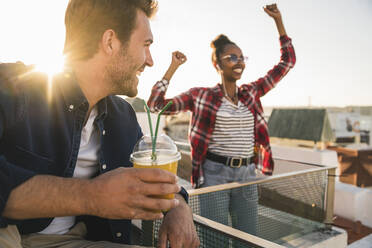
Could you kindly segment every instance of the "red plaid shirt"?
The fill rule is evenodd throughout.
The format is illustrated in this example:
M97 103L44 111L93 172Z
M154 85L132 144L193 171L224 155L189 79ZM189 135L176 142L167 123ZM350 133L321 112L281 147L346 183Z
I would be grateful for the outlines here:
M222 102L223 94L221 83L212 88L200 87L193 88L173 98L174 99L165 99L166 90L169 84L166 80L160 80L152 87L152 93L148 101L151 111L159 111L171 100L174 102L164 114L176 114L181 111L186 111L188 110L192 112L191 127L189 138L191 146L192 161L193 167L191 180L193 187L199 187L203 182L203 176L202 165L205 159L211 137L213 132L216 119L216 114ZM281 53L281 61L263 77L252 83L241 85L238 90L238 95L239 99L252 113L255 118L255 140L256 162L257 168L267 175L271 175L274 167L270 145L267 124L264 118L260 97L264 95L276 85L288 72L294 65L296 61L295 52L290 39L287 35L280 37Z

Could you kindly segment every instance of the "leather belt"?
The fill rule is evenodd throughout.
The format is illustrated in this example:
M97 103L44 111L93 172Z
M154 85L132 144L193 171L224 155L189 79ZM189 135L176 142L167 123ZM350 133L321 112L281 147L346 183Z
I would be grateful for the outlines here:
M246 166L253 162L253 157L251 158L241 158L227 157L211 153L207 151L206 158L212 161L224 164L225 165L234 168L238 168L242 166Z

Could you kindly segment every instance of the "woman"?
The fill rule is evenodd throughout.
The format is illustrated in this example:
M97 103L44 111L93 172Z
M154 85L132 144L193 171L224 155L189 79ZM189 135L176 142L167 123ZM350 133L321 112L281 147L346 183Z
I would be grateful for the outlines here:
M164 114L175 114L179 112L188 110L192 112L190 139L193 166L192 181L193 187L197 188L232 182L241 182L255 176L255 166L266 175L271 175L273 171L273 164L266 122L263 117L263 110L259 99L277 84L295 64L295 53L290 39L287 35L283 24L281 14L275 4L264 7L265 12L274 19L280 36L281 52L281 61L263 77L254 82L237 87L236 81L240 79L245 67L246 58L238 46L223 35L219 35L211 44L213 49L212 58L212 63L221 76L221 83L211 88L200 87L191 89L171 99L165 99L166 90L173 75L180 65L186 61L186 56L179 52L173 52L172 61L162 80L154 85L148 104L152 111L160 111L168 101L172 100L173 104ZM234 215L233 210L237 208L236 219L247 219L246 214L247 210L255 212L257 208L257 193L256 188L245 187L247 192L232 191L227 193L222 200L216 201L212 204L222 204L215 209L223 208L227 204L222 201L230 201L227 205ZM202 202L201 207L202 215L219 221L227 224L227 217L218 217L218 213L205 212L207 209ZM254 234L256 228L250 229L244 222L241 228L232 218L233 225L238 228ZM242 195L246 197L246 206L242 207Z

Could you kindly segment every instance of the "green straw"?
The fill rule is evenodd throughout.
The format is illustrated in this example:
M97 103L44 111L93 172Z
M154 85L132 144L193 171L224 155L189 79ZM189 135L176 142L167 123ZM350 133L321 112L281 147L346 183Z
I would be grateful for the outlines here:
M151 122L150 110L145 100L143 100L144 104L145 111L147 112L148 119L150 132L151 136L151 139L153 145L153 137L154 139L153 135L152 120Z
M149 125L150 133L151 137L152 149L151 159L154 160L156 160L156 156L154 146L155 146L153 132L152 123L151 119L150 110L145 100L143 100L144 104L144 107L147 113Z
M156 144L158 129L159 127L160 117L164 111L165 111L174 103L171 101L169 101L166 106L162 109L158 115L157 120L154 139L154 144ZM153 154L155 154L155 145L153 145Z
M144 103L144 104L148 117L149 124L151 137L152 145L152 151L151 158L152 160L156 160L156 152L155 154L156 148L156 143L158 130L160 121L160 117L164 111L166 111L173 102L171 101L169 101L167 105L162 109L158 115L157 120L155 132L155 136L153 135L152 124L149 107L147 105L145 101L143 99Z

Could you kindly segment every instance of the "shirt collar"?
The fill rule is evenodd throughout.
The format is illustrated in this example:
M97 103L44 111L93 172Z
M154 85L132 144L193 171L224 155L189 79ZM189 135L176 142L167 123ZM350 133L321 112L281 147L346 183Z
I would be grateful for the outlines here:
M223 87L221 83L218 83L217 85L212 88L214 92L215 92L221 97L223 97ZM237 88L237 94L239 98L240 95L240 87L236 86Z
M107 115L107 98L109 97L106 97L102 99L97 103L98 107L98 112L97 119L104 119Z
M66 69L65 71L55 76L54 81L60 88L65 101L65 106L67 110L71 112L80 108L83 106L88 110L89 104L78 83L75 75L72 70ZM97 118L101 118L107 116L107 97L101 99L97 104L98 114Z
M222 84L220 84L218 83L217 85L212 88L212 91L216 93L216 95L217 93L219 97L223 97L223 95Z

